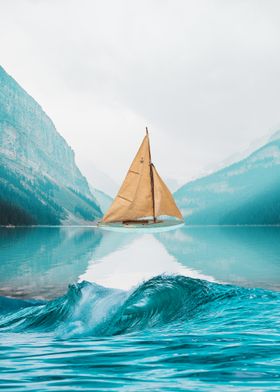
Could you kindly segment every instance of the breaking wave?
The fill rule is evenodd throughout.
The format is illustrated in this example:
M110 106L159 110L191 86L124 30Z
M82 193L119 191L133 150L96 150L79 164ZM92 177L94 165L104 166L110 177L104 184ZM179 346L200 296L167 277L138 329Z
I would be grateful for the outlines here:
M240 321L240 315L246 315L247 323L250 318L255 319L262 316L262 303L266 301L266 308L269 312L269 304L274 307L277 303L279 311L280 297L279 293L256 289L246 289L228 285L222 285L182 276L172 276L160 275L141 284L135 289L128 292L120 290L106 288L93 283L84 282L70 286L66 295L51 301L29 301L0 298L0 332L55 332L58 337L63 338L86 336L110 336L139 331L149 328L160 328L164 326L176 324L194 326L193 323L203 323L206 319L220 323L221 317L234 324L235 317Z

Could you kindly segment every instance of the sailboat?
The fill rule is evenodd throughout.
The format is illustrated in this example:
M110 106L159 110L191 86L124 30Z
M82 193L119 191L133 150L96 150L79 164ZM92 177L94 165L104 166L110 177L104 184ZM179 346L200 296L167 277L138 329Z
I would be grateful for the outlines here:
M166 185L159 175L152 161L148 128L146 128L146 134L122 184L116 196L111 205L99 223L100 227L107 229L127 227L125 228L154 227L164 227L168 229L169 227L183 224L183 217L175 202L174 198ZM160 219L164 216L176 218L175 220L165 219Z

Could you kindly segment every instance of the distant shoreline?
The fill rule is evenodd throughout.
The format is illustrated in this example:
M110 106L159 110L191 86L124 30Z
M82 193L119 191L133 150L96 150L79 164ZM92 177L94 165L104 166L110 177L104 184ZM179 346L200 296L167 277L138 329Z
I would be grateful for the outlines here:
M0 225L0 228L14 229L17 228L68 228L72 227L79 228L98 228L98 224L93 224L91 225L16 225L10 226L4 225ZM278 224L270 224L272 225L266 224L231 224L233 225L227 224L222 225L224 224L219 225L215 224L186 224L185 222L185 227L193 228L194 227L247 227L280 227L280 223Z

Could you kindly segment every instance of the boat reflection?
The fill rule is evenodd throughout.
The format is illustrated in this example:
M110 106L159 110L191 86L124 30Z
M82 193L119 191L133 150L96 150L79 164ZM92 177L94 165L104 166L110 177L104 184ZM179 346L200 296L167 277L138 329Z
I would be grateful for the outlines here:
M90 262L88 268L80 277L80 281L85 280L97 283L103 286L107 287L123 289L127 290L154 276L162 274L179 274L196 278L214 281L213 277L198 272L194 269L183 265L167 252L163 244L150 234L139 235L126 233L118 236L122 239L122 246L116 247L114 252L108 253L102 257L96 253L97 257ZM106 239L110 244L110 237L117 233L109 233L112 235L107 238L103 238L100 248L106 249Z

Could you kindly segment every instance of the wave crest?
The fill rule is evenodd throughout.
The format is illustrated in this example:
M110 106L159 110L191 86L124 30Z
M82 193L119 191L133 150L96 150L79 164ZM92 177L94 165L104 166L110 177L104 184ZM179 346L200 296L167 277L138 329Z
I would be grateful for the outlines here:
M173 276L161 275L144 282L131 292L106 288L93 283L84 282L70 286L66 295L53 301L33 303L22 301L22 308L15 311L12 306L9 313L7 308L0 317L0 331L26 332L31 331L56 332L60 338L77 337L86 335L101 336L110 336L142 330L146 328L159 327L175 322L184 322L188 320L199 318L202 313L209 313L211 304L212 308L221 310L224 305L229 308L233 305L232 301L241 297L263 296L265 291L244 289L233 286L223 285L177 275ZM279 294L268 292L264 295L277 296Z

